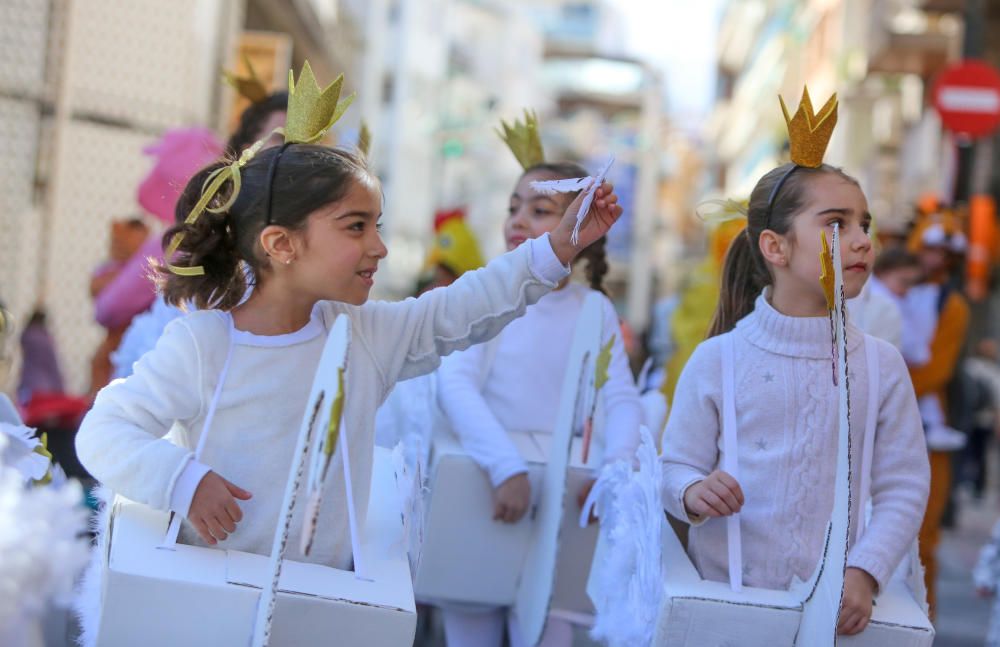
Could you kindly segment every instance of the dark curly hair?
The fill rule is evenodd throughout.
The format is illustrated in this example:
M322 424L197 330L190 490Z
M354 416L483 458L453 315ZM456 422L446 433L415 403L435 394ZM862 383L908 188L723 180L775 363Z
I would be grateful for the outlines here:
M203 212L194 223L186 224L184 220L201 197L203 186L213 172L228 165L230 161L220 160L202 169L188 183L177 204L175 215L178 223L166 231L163 240L164 248L169 245L175 234L183 233L184 237L173 259L165 259L179 266L202 266L205 274L198 276L181 276L174 274L162 263L154 264L154 275L166 301L174 305L193 304L197 309L214 308L229 310L239 303L248 288L247 267L258 280L269 269L269 262L259 243L260 234L266 225L267 207L265 203L269 166L281 148L276 147L262 150L241 170L241 190L234 203L221 213ZM282 154L271 185L271 206L270 223L295 231L304 228L308 215L323 206L342 199L357 181L378 186L378 180L369 170L364 159L349 151L316 145L294 144L287 147ZM211 201L209 207L224 205L231 195L232 184L228 182Z

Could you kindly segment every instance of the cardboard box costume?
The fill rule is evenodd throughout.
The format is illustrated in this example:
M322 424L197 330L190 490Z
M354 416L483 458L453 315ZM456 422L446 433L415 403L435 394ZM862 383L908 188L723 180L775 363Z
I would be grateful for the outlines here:
M573 435L596 396L595 370L601 349L603 312L599 294L587 296L576 328L565 375L556 426L552 433L511 433L511 438L528 464L534 498L532 511L514 525L493 521L493 490L487 477L449 431L440 430L434 438L431 451L430 485L426 502L424 542L414 587L418 600L515 607L525 636L531 645L540 638L550 608L589 614L593 609L585 594L586 580L597 536L596 526L578 526L576 494L594 473L583 461L584 439Z
M315 377L286 488L285 503L271 556L164 542L170 514L116 496L104 535L100 625L96 643L101 646L134 645L265 645L321 644L336 635L338 645L393 646L411 643L417 622L390 451L376 448L368 515L365 527L351 533L355 570L347 571L309 563L282 561L296 491L311 457L313 465L323 465L320 458L331 442L341 450L347 444L324 432L338 426L330 420L341 413L334 405L342 392L350 329L349 319L341 315L332 327ZM322 485L322 478L313 477L309 483Z

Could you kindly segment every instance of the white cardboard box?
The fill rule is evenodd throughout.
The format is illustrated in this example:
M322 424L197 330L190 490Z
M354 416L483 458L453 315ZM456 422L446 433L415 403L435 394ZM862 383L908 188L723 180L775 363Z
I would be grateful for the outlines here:
M178 544L174 551L160 548L168 523L168 514L119 497L110 516L102 598L102 615L97 643L101 647L128 647L250 645L258 600L269 576L269 556ZM329 644L341 646L392 647L412 644L417 621L389 450L376 448L369 509L362 542L371 580L360 580L353 572L288 560L284 561L270 644L276 647Z
M465 452L453 434L445 432L436 437L432 446L430 486L425 516L425 534L420 566L415 579L414 589L418 599L429 601L455 601L508 607L514 603L523 565L532 535L533 516L531 510L515 525L493 520L493 489L485 473ZM574 436L571 450L557 564L552 608L590 614L593 608L585 590L597 536L596 523L582 529L578 526L579 509L577 494L587 481L594 478L594 471L580 462L582 439ZM510 433L511 438L528 464L532 488L533 510L538 501L551 435L542 433ZM593 450L590 463L596 463Z
M739 593L732 591L727 583L702 580L671 526L663 523L662 562L665 592L654 641L655 645L667 647L711 647L733 645L744 647L793 647L802 616L803 598L800 592L745 588ZM898 575L877 598L870 625L860 635L839 637L837 644L844 647L932 647L934 631L925 614L907 588L905 577Z

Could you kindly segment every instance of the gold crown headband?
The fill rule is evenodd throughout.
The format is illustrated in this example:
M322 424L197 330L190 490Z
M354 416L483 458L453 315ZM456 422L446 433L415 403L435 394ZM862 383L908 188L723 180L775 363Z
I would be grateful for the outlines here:
M501 129L496 129L497 133L514 155L524 171L545 162L544 153L539 131L537 113L524 109L524 122L514 120L512 125L501 119Z
M241 95L253 103L257 103L266 99L269 94L265 85L258 76L253 67L248 56L244 54L243 59L248 72L247 76L241 76L234 72L223 70L223 77L226 83L232 87Z
M807 87L804 87L801 101L795 114L790 117L784 99L779 94L779 100L788 130L792 165L784 174L775 185L768 198L768 209L765 224L765 229L769 228L771 213L775 199L786 180L798 167L817 168L822 165L824 156L837 121L837 113L838 101L835 93L829 98L818 113L814 111Z
M272 160L268 173L268 183L266 205L270 203L270 185L282 153L288 145L297 143L306 144L314 143L322 139L333 125L339 120L355 98L354 93L341 100L340 96L344 78L342 74L324 89L320 88L307 60L299 76L299 82L295 82L293 70L289 71L289 95L285 126L277 128L265 135L244 151L236 161L213 172L205 181L200 198L185 220L185 224L193 224L203 212L218 213L228 210L237 199L241 186L241 170L263 147L266 140L276 133L284 135L284 144ZM197 276L205 274L203 266L184 267L170 264L170 260L183 240L184 233L175 234L165 252L166 267L173 273L182 276ZM209 204L227 181L231 181L233 186L232 193L223 205L210 208ZM270 223L270 212L266 218Z

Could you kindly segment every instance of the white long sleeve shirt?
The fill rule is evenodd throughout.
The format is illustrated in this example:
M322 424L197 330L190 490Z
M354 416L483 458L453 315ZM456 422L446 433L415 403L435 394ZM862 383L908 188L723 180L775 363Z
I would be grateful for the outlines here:
M77 448L81 461L94 476L120 494L158 509L187 510L198 482L209 468L253 494L253 499L240 503L245 519L220 547L264 554L270 551L294 448L314 374L330 326L338 313L351 317L352 329L344 425L351 455L354 501L362 528L368 507L373 452L375 412L397 380L431 372L445 354L491 338L568 274L544 236L494 260L487 267L464 275L450 287L398 303L370 302L360 307L334 302L319 302L308 325L288 335L260 336L232 329L231 315L214 310L196 312L171 322L154 349L136 362L133 375L103 388L78 431ZM298 506L289 543L289 558L347 568L351 560L343 466L338 462L325 494L316 543L308 559L298 553L303 506ZM228 373L203 452L196 462L192 451L204 430L205 417L232 342L233 346ZM204 545L186 521L180 539L187 544ZM163 438L176 422L176 443Z
M729 333L735 340L735 382L740 484L746 499L741 514L745 584L756 587L787 589L796 577L806 581L818 564L833 503L838 423L838 390L832 380L830 325L827 317L791 317L780 314L761 295L752 311ZM929 468L922 427L913 388L900 353L887 342L875 340L879 355L879 402L868 402L868 374L862 332L850 324L847 331L850 378L852 447L861 448L868 406L879 407L871 472L871 519L859 541L850 548L847 565L864 569L883 587L917 536L929 492ZM700 344L681 373L663 440L664 500L668 513L687 521L683 500L685 490L721 466L720 438L722 405L721 337L713 337ZM704 579L728 580L726 519L715 517L691 528L688 551ZM852 451L852 496L856 502L860 496L861 450ZM850 526L856 527L859 506L854 507Z
M511 323L490 345L480 345L447 358L438 372L439 387L438 399L463 447L487 473L494 487L517 473L527 472L527 465L508 435L512 431L551 432L555 424L575 326L590 288L577 284L568 285L541 298L520 320ZM617 315L611 302L604 299L604 344L615 335L608 379L600 394L606 414L604 462L620 459L631 460L639 441L638 429L641 422L641 406L622 341Z

